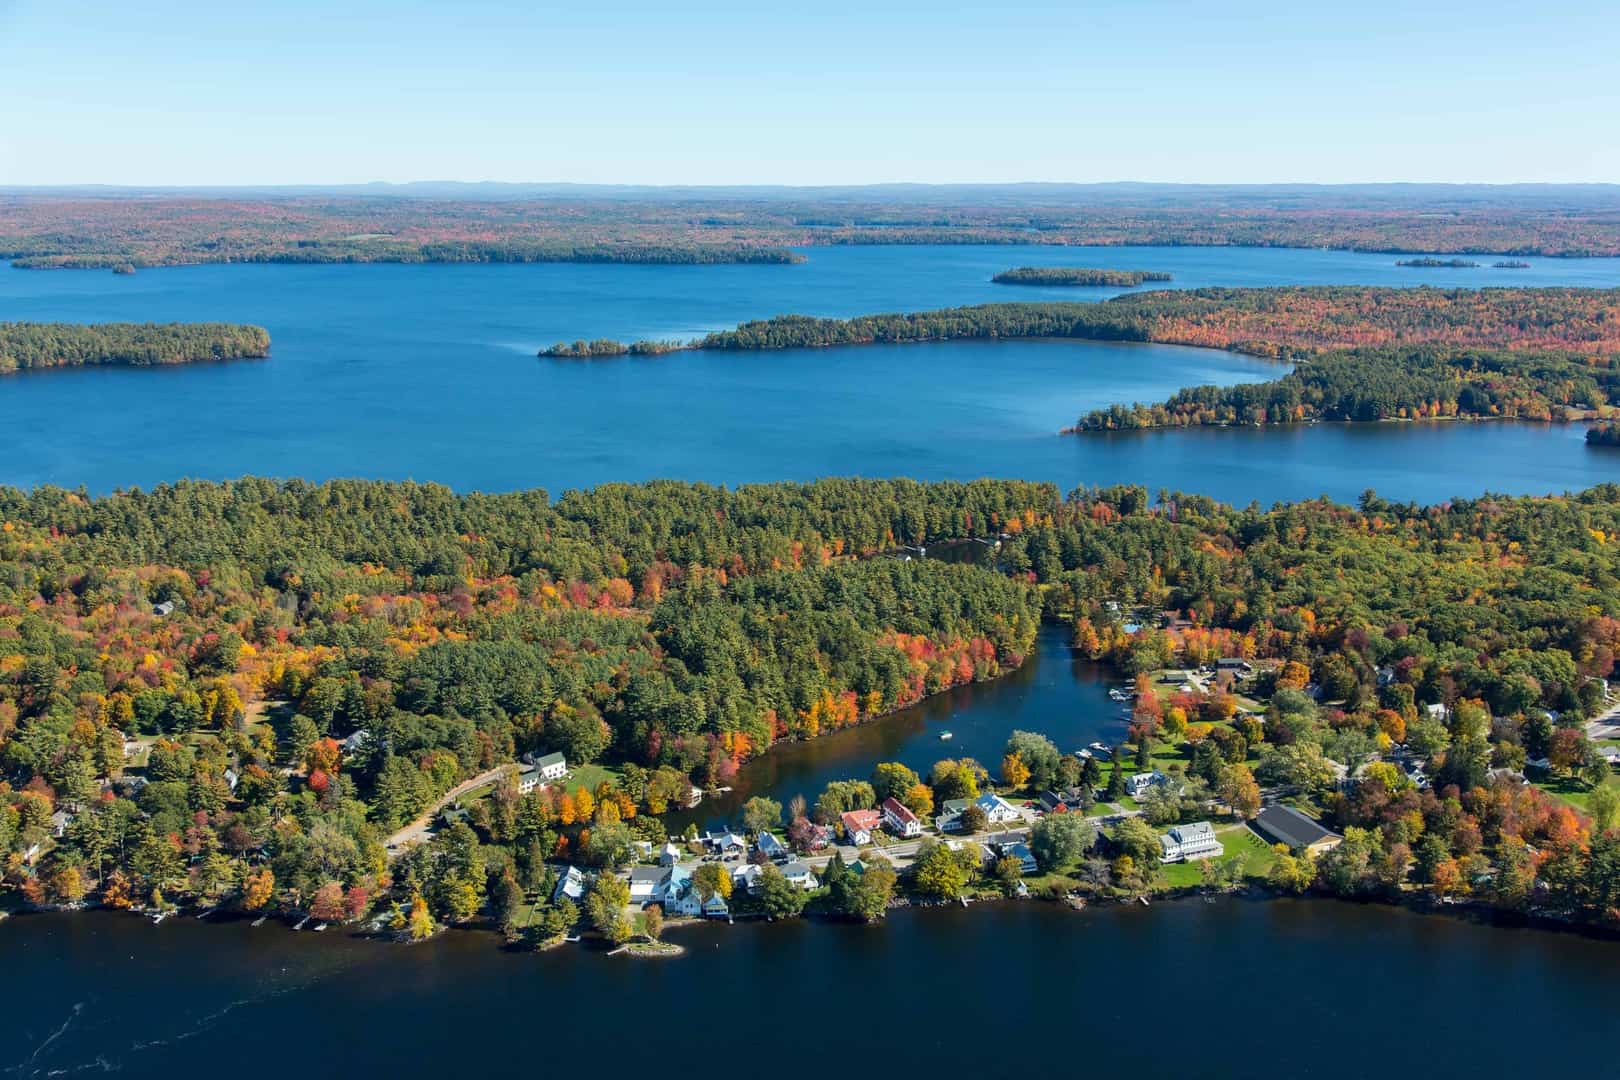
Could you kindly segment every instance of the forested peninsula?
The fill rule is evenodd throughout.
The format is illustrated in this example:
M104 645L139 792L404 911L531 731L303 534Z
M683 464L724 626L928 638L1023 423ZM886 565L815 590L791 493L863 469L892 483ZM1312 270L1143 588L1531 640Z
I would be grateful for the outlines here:
M95 324L0 322L0 374L65 367L92 366L158 366L217 360L257 359L269 356L270 338L267 331L257 326L220 323L180 323L158 324L115 323Z
M1172 275L1164 272L1068 267L1019 267L998 273L992 277L991 282L1001 284L1058 286L1071 286L1134 287L1150 282L1167 282L1172 280Z
M1457 500L1435 508L1387 503L1369 492L1355 508L1321 502L1248 509L1128 487L1069 493L1041 483L838 480L725 489L671 482L485 496L408 483L241 480L88 497L56 487L0 495L0 880L33 905L197 906L348 922L388 912L411 937L488 914L519 935L518 911L544 907L534 931L560 937L580 914L547 864L615 871L666 839L662 814L779 740L817 737L958 683L994 677L1023 661L1041 616L1068 624L1077 650L1137 674L1243 657L1260 710L1239 710L1231 683L1162 696L1140 678L1129 738L1138 761L1174 769L1179 786L1143 800L1145 814L1257 813L1258 783L1289 792L1344 835L1333 852L1271 854L1273 886L1361 896L1473 896L1503 907L1612 924L1620 892L1620 844L1609 768L1582 728L1603 706L1620 634L1620 487L1563 497ZM1156 836L1139 821L1123 822L1105 843L1116 858L1086 860L1090 828L1079 816L1031 831L1032 857L1050 886L1129 898L1162 881ZM803 851L884 790L926 809L989 782L978 762L943 761L927 779L888 764L791 808L788 842ZM1121 753L1109 778L1032 733L1015 733L999 772L1009 795L1070 783L1076 807L1121 796ZM873 854L858 885L837 861L824 869L829 912L880 918L896 876ZM386 842L445 793L478 776L495 791L418 846ZM951 898L977 873L939 844L919 851L902 887L919 898ZM955 566L885 554L896 545L993 536L1000 544L995 566ZM602 872L586 906L603 936L626 935L624 879ZM563 753L576 779L523 792L507 769L521 754ZM750 803L748 829L766 832L784 808ZM781 889L771 877L760 901L770 913ZM703 888L730 889L703 869Z
M1287 359L1337 349L1417 344L1521 350L1542 349L1609 355L1620 353L1620 291L1573 288L1413 289L1330 286L1162 290L1118 296L1100 302L998 303L914 313L886 313L837 320L789 314L750 322L691 341L684 348L758 350L953 340L1048 337L1161 343L1220 348L1273 359Z
M1513 419L1563 422L1606 413L1620 406L1620 361L1567 352L1487 350L1440 346L1341 350L1300 361L1294 370L1273 382L1220 387L1204 386L1181 389L1163 404L1114 406L1081 416L1071 432L1172 427L1280 424L1316 421L1374 421L1408 419Z

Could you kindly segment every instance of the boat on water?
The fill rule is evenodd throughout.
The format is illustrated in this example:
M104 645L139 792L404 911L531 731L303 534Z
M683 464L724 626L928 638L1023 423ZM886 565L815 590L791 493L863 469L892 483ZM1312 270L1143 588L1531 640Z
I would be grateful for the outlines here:
M1133 696L1131 692L1122 688L1116 687L1110 689L1108 692L1109 697L1114 701L1123 702L1131 700Z
M941 741L950 741L953 737L953 733L949 731L940 732L939 739Z

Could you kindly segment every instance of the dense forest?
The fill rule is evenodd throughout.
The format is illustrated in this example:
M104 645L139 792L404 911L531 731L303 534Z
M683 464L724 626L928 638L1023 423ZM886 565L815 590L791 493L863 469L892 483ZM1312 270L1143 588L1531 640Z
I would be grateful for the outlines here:
M268 357L271 339L264 329L254 326L213 323L138 324L128 323L85 324L0 322L0 374L46 368L100 365L148 366Z
M1438 778L1476 800L1489 768L1546 756L1564 771L1590 765L1578 720L1598 708L1620 638L1620 487L1559 498L1484 498L1434 507L1389 504L1369 493L1355 509L1318 501L1263 510L1125 488L1059 493L1048 484L834 480L725 489L668 482L569 492L457 495L435 486L349 481L321 485L250 479L221 484L186 483L96 498L58 489L0 490L0 840L6 880L37 900L72 902L89 893L117 906L159 895L308 913L360 911L393 879L441 919L466 919L482 905L486 851L466 826L452 828L389 871L382 840L454 784L529 751L562 750L572 764L612 763L619 775L567 796L499 794L480 830L538 853L612 862L631 837L661 838L657 816L697 784L723 783L741 761L781 739L814 737L962 682L994 677L1023 661L1041 614L1068 622L1081 651L1137 672L1231 655L1254 659L1271 685L1275 717L1241 737L1264 750L1263 772L1314 783L1313 745L1342 761L1396 736L1438 764ZM895 547L969 536L1001 540L996 570L884 556ZM1346 823L1379 821L1385 804L1353 803L1333 810ZM1478 853L1457 837L1444 858Z
M719 783L743 760L783 738L808 738L1019 665L1033 643L1040 607L1029 583L987 569L874 556L898 544L1034 525L1057 501L1044 485L843 482L727 490L669 483L572 492L553 502L542 492L457 496L440 487L356 482L315 485L247 480L229 484L185 484L94 499L55 489L0 494L0 844L12 882L80 886L209 895L194 871L201 851L230 883L264 870L304 906L327 883L371 891L382 878L379 841L458 781L530 751L562 751L575 766L605 760L640 778L626 800L658 811L696 782ZM24 857L61 810L76 823L44 874L29 874Z
M1080 418L1072 431L1086 431L1210 425L1280 424L1318 420L1371 421L1394 419L1483 418L1566 421L1580 415L1620 405L1620 360L1544 351L1496 351L1429 346L1341 351L1309 358L1277 381L1227 387L1203 386L1180 390L1163 404L1119 406L1096 410Z
M994 275L992 283L1027 285L1133 287L1149 282L1167 282L1172 280L1172 275L1164 272L1066 267L1018 267Z
M0 255L23 267L128 268L220 262L578 261L593 262L791 262L796 246L866 244L984 244L1234 246L1330 248L1399 253L1491 253L1507 255L1620 256L1620 208L1605 198L1574 192L1521 193L1430 189L1396 194L1363 190L1203 189L1061 190L1046 187L1017 190L943 189L927 198L876 189L763 193L746 189L624 194L572 189L482 197L292 193L276 195L170 193L93 197L65 193L0 195Z

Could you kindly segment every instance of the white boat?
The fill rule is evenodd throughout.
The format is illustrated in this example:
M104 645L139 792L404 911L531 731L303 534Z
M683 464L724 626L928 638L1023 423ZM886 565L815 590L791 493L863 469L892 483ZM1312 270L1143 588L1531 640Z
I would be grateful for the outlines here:
M949 731L941 732L939 736L940 741L950 741L953 737L953 733Z

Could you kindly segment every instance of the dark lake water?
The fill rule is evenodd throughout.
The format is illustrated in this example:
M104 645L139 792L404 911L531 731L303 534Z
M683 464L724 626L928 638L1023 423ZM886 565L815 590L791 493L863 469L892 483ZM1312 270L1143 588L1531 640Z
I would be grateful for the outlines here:
M1065 342L960 343L753 354L703 354L582 364L537 361L538 346L573 337L684 337L785 311L834 316L1011 299L1101 299L1113 291L993 286L990 275L1014 264L1072 264L1170 270L1177 286L1289 284L1620 284L1620 260L1533 260L1529 270L1419 270L1394 267L1394 256L1277 249L1076 249L985 247L813 248L802 266L204 266L115 274L0 270L0 319L252 321L272 331L271 361L168 369L47 372L0 382L0 483L84 485L95 491L180 478L242 475L407 477L487 490L567 487L662 477L733 483L855 474L927 478L1018 477L1077 484L1131 482L1262 503L1324 494L1351 500L1368 486L1399 499L1576 489L1620 475L1620 456L1586 449L1580 426L1422 425L1061 437L1055 432L1085 410L1111 403L1160 398L1186 384L1267 380L1279 368L1223 353L1170 347Z
M156 928L138 918L105 914L18 917L0 925L8 994L0 1015L0 1072L23 1078L113 1071L131 1077L344 1075L437 1078L480 1075L561 1075L777 1068L796 1075L822 1066L782 1064L787 1056L899 1067L916 1076L1044 1075L1363 1078L1376 1070L1438 1078L1609 1074L1620 945L1329 901L1222 901L1080 911L1037 903L896 913L880 928L802 923L697 927L670 934L690 949L680 960L636 961L567 948L542 955L503 953L488 934L455 933L419 947L399 947L240 922L211 926L176 918ZM1195 1041L1157 1035L1165 1025L1202 1033Z

